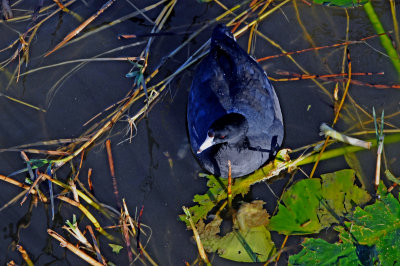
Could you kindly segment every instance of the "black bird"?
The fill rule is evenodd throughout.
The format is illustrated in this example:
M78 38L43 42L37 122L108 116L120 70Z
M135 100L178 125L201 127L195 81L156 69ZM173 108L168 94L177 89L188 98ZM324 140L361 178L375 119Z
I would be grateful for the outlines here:
M237 44L235 38L227 27L223 25L217 25L212 34L210 51L208 56L199 64L194 77L189 95L187 113L188 129L192 150L205 169L218 176L228 177L228 159L232 163L232 177L238 177L249 174L261 167L264 163L275 155L281 144L284 137L283 120L278 99L273 87L262 67Z

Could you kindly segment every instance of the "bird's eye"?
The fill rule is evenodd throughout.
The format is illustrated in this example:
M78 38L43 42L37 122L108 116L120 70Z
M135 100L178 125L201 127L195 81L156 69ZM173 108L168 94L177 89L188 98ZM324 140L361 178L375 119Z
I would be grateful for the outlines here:
M223 135L219 137L221 138L219 139L223 139L227 136Z

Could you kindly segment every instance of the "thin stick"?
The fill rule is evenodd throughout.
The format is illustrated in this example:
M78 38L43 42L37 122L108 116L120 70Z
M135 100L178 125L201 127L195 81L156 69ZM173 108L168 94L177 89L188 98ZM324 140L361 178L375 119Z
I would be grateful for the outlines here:
M197 245L200 256L205 263L209 266L211 266L211 264L204 249L203 245L200 238L199 234L191 217L190 211L184 206L182 208L186 215L186 219L188 219L192 230L194 235L195 240Z
M284 240L281 246L281 250L284 249L285 246L288 239L289 235L286 235ZM276 262L275 260L276 264L277 264L279 260L282 253L279 253L277 257L276 258Z
M92 168L89 168L88 171L87 177L89 189L92 195L94 195L94 190L91 177L92 175Z
M125 201L123 198L123 202L124 212L122 209L121 212L120 225L122 222L122 231L124 238L127 250L129 262L131 265L133 261L133 253L132 253L130 240L129 233L129 229L127 224L127 220L130 218L127 214L125 210L127 209L126 206ZM132 227L133 229L133 231L135 231L134 227Z
M76 173L74 178L73 181L75 182L79 179L79 175L80 171L82 168L84 157L85 153L84 152L84 150L81 154L80 162L77 173Z
M228 204L230 210L232 207L232 184L231 167L231 162L232 161L228 160L228 185L227 190Z
M100 249L99 249L97 241L92 228L90 225L86 225L88 226L86 227L90 234L92 238L93 244L96 254L98 261L102 263L103 265L107 265L107 264L105 260L101 254Z
M378 187L380 182L380 178L381 164L381 158L383 147L383 139L382 137L382 142L380 139L377 153L376 169L375 176L375 181L374 185L376 191Z
M399 49L400 41L399 28L397 20L396 11L396 7L395 2L394 0L390 0L390 5L392 17L393 22L393 26L394 30L395 38L397 46L397 50Z
M28 190L22 200L20 204L21 204L22 207L22 205L26 200L28 196L31 192L33 188L37 186L38 184L44 180L43 176L41 175L39 175Z
M263 14L258 17L254 20L239 30L234 33L234 36L237 37L244 33L247 29L255 24L260 22L270 15L271 14L292 0L286 0L278 4Z
M97 12L84 22L74 30L70 33L58 44L50 51L45 54L45 58L46 57L52 53L60 48L71 39L77 35L93 21L102 13L113 4L116 0L110 0L102 6Z
M337 77L344 77L348 75L348 73L325 74L321 75L317 74L298 74L292 73L296 76L292 78L273 78L269 76L267 77L272 81L280 81L278 82L285 81L297 81L307 79L319 78L323 79L327 79ZM380 75L384 75L384 72L379 72L375 73L371 72L363 72L359 73L352 73L352 76L365 76ZM277 74L284 75L290 75L290 73L285 71L280 71L282 72L277 72Z
M87 262L92 265L98 266L102 266L104 265L100 263L72 244L67 241L60 235L54 231L50 229L47 230L47 231L49 235L56 239L60 242L60 246L65 247L81 258Z
M96 218L89 212L87 208L86 208L81 204L71 199L64 196L58 196L57 198L70 204L73 206L78 207L93 224L98 231L110 240L115 241L114 237L106 232L104 230L100 225Z
M115 197L118 208L121 209L121 205L119 197L118 187L116 178L115 173L113 158L111 148L111 143L109 139L106 142L106 147L108 159L109 164L110 172L112 179L113 186L114 192Z
M369 39L375 38L380 36L388 34L388 31L384 33L378 34L366 37L359 40L353 41L348 41L340 43L329 45L317 47L308 48L296 51L290 52L286 52L279 54L265 57L257 59L258 62L266 61L267 60L284 56L288 56L290 55L302 53L310 51L319 50L328 48L332 48L346 45L355 44L364 42Z
M141 210L140 210L137 222L137 240L136 238L137 242L137 249L140 254L142 254L142 251L140 243L140 239L141 225L141 219L143 214L144 206L145 205L142 205Z
M24 184L18 181L8 177L0 174L0 180L2 180L9 183L17 186L26 190L29 190L31 187ZM34 195L38 193L35 191L37 190L33 189L29 191L29 192Z
M347 81L345 90L340 103L333 122L332 124L332 128L336 123L338 118L341 110L344 103L345 98L346 98L351 79L352 72L352 68L350 55L349 50L347 50L348 68L348 81ZM309 178L312 178L315 172L322 154L325 150L329 141L330 137L328 136L325 140L324 145L320 152L311 172Z
M17 248L18 250L21 254L24 260L27 264L29 266L34 266L34 264L31 259L30 259L28 254L24 248L23 249L22 245L17 245Z

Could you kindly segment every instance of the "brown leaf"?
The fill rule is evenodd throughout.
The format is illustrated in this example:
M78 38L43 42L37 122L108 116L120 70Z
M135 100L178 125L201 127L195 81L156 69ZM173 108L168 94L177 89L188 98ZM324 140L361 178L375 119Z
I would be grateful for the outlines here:
M264 206L265 202L261 200L256 200L250 203L244 203L241 205L237 215L237 220L240 230L244 231L247 229L267 225L269 222L269 215L265 209L263 209L263 204Z

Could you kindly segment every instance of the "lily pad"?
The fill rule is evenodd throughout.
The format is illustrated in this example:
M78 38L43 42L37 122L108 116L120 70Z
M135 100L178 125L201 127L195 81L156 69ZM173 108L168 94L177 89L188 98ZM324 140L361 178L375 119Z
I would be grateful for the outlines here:
M279 204L279 213L270 219L269 230L288 235L296 235L317 233L324 228L328 227L333 223L339 222L340 217L352 213L352 210L355 206L364 204L370 200L370 196L365 190L354 185L355 177L354 171L350 169L346 169L337 172L321 175L321 179L315 178L302 180L293 185L289 190L285 192L282 198L283 204Z
M352 217L351 222L345 222L348 230L342 227L338 227L337 229L341 234L341 238L351 241L357 241L357 244L368 246L374 246L378 255L379 260L382 265L393 265L399 262L400 254L399 245L400 247L400 203L392 194L387 192L382 182L378 190L378 194L380 197L374 204L367 206L364 209L357 207Z
M385 187L381 181L378 190L378 198L375 203L364 208L357 207L351 217L349 217L350 222L345 222L345 226L338 226L334 229L341 233L339 235L341 242L332 244L320 239L308 239L303 243L304 249L299 253L290 257L289 262L293 265L314 265L323 262L324 264L345 265L397 265L400 257L400 251L398 248L400 244L400 203L393 195L387 192Z
M270 233L265 227L269 220L269 216L265 209L261 208L264 202L260 201L255 201L251 203L246 203L241 206L238 212L237 217L234 221L234 230L224 236L219 236L222 219L218 216L211 222L206 225L202 220L198 223L197 227L203 246L207 252L217 252L223 258L240 262L266 262L276 251L275 246L271 239Z
M355 246L351 243L340 244L338 243L332 244L324 240L320 239L315 239L311 238L305 240L302 244L303 250L297 254L289 257L289 265L359 265L361 264L357 256Z

